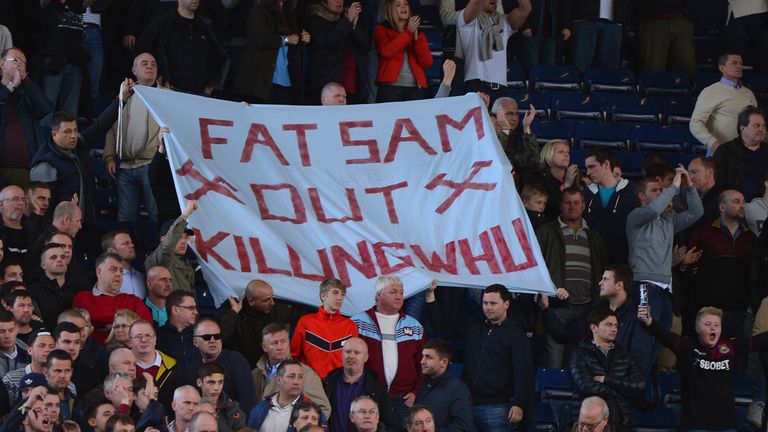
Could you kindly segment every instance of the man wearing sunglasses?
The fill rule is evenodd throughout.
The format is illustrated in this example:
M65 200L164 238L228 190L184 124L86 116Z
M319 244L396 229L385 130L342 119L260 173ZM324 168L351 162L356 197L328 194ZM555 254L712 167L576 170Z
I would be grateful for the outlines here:
M248 413L256 403L255 396L255 390L249 364L243 355L236 351L223 349L221 328L216 320L209 318L205 318L198 321L194 326L193 343L199 352L199 358L192 355L186 358L191 359L190 364L187 368L187 379L194 379L200 366L205 363L215 362L224 368L226 376L224 383L224 393L239 403L244 412Z

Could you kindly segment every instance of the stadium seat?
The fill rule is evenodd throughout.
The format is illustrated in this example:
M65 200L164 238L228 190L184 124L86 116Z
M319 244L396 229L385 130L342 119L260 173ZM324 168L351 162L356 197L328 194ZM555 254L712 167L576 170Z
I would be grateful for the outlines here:
M559 93L552 96L551 109L552 117L558 119L570 118L577 119L583 119L602 120L605 116L600 101L593 95L577 93Z
M424 31L425 36L427 39L428 44L433 57L442 57L443 53L443 41L442 32L435 30Z
M507 85L509 89L528 90L528 82L525 75L525 71L520 63L509 63L507 71Z
M531 126L532 131L536 136L540 146L552 139L562 139L570 141L573 136L573 125L572 121L564 120L546 120L540 121L536 119Z
M707 149L706 145L702 143L691 133L689 128L686 138L687 148L688 152L696 154L699 153L706 153Z
M768 98L768 76L753 74L749 74L744 79L744 85L752 91L758 99L763 99Z
M690 85L688 77L686 73L682 71L660 71L642 70L638 79L641 95L664 94L670 94L687 95L690 91Z
M461 377L463 373L463 363L459 362L451 362L449 367L452 374L456 377L461 378Z
M433 63L430 67L425 70L425 74L428 82L431 83L435 83L439 85L442 79L442 57L433 55Z
M574 134L574 141L577 147L585 149L597 147L608 148L618 150L627 150L629 146L628 135L630 125L618 123L603 123L584 121L578 121L575 127Z
M548 403L539 401L536 408L535 426L535 430L553 432L557 430L557 420L554 414L552 406Z
M422 4L419 11L420 19L421 17L420 29L425 32L434 30L440 33L440 29L442 28L442 23L439 14L439 9L437 4L429 4L431 5Z
M678 403L680 403L681 389L681 378L679 372L663 372L658 374L659 398L665 408Z
M714 83L719 82L721 75L719 72L712 72L698 71L694 79L694 83L693 90L694 95L698 95L703 89Z
M717 71L718 58L722 52L721 42L718 38L709 36L694 36L694 40L696 63L697 70Z
M609 118L613 121L644 122L653 123L661 121L661 109L654 99L646 98L639 98L633 95L613 95L608 99L607 110Z
M691 116L695 106L695 101L687 98L677 98L669 101L663 105L662 115L667 124L689 124Z
M584 77L584 85L589 91L594 93L607 92L637 93L637 83L633 73L630 69L616 69L590 68L586 70Z
M688 131L688 127L683 125L669 125L647 124L645 125L633 125L630 135L630 142L637 151L666 151L681 152L686 149L686 138Z
M540 400L545 401L549 399L564 399L571 400L574 395L574 389L571 375L566 370L547 368L537 368L536 373L536 391L539 395Z
M544 119L549 118L551 98L551 94L544 92L530 92L528 93L514 90L510 90L507 95L512 98L515 99L518 104L518 110L521 115L525 114L531 106L533 104L537 111L537 118Z
M532 65L530 71L530 79L533 90L580 91L582 86L581 78L577 69L573 66L559 65L561 66L551 66L538 64L540 65Z
M634 417L634 432L672 432L677 430L679 419L676 411L670 408L663 407L651 410L645 410L635 409L633 413Z

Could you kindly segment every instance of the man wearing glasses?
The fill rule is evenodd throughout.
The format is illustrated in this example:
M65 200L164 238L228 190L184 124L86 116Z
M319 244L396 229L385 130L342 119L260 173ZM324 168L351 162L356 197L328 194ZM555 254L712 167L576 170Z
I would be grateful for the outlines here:
M606 430L609 422L609 410L608 406L604 400L597 396L587 397L582 403L579 414L578 422L574 424L573 432L602 432Z
M0 55L0 131L0 170L7 182L11 183L27 177L31 159L39 147L44 147L45 139L37 123L53 110L53 106L40 87L27 74L27 59L21 49L13 47L3 51Z
M177 359L186 359L194 357L197 353L193 344L193 328L198 316L198 311L196 301L194 294L188 291L177 290L170 293L166 299L165 307L168 314L168 320L164 326L158 328L157 335L157 347L165 353Z
M350 420L355 429L349 432L375 432L384 430L384 425L379 422L380 417L377 403L368 396L359 396L352 401L350 411Z
M125 265L123 259L117 254L108 251L99 256L95 263L97 280L96 284L92 290L79 292L74 298L72 303L74 307L87 310L91 316L91 322L95 329L91 337L98 342L104 343L114 321L114 314L121 309L131 310L145 320L152 320L151 314L140 298L133 295L120 293Z
M180 385L183 377L179 376L183 373L177 365L177 360L170 356L156 349L156 333L151 321L142 319L133 323L128 331L131 342L131 350L136 358L136 376L140 376L146 372L152 376L159 391L158 401L162 403L166 412L171 412L171 403L176 388Z
M193 343L199 352L199 356L193 354L186 358L191 360L187 370L186 377L188 381L197 375L199 368L204 364L215 362L224 368L226 377L224 383L223 392L228 396L239 403L244 412L248 413L256 403L256 394L250 370L250 366L245 358L241 353L223 348L221 329L217 321L210 318L203 318L194 325L194 333Z
M2 218L4 240L3 245L5 259L13 260L19 262L24 262L31 240L21 223L26 205L26 196L24 192L20 187L11 185L4 188L0 191L0 214Z

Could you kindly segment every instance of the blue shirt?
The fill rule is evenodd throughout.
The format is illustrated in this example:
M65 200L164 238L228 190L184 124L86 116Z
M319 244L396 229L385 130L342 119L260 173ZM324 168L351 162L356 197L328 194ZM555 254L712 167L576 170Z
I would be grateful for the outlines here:
M606 188L598 185L598 189L602 206L603 208L607 207L611 198L617 189L617 185L610 188Z
M364 379L364 373L355 383L348 383L344 378L344 374L339 374L338 383L336 389L335 402L334 406L336 411L333 416L333 430L336 432L347 432L347 428L349 421L349 415L352 401L361 393Z
M147 297L144 302L147 307L150 311L154 320L157 324L159 328L165 325L168 319L167 311L165 307L161 308L157 307L151 302L149 297Z
M288 59L287 55L288 51L288 46L284 44L278 51L275 67L273 75L273 83L280 85L284 87L289 87L292 85L288 71Z
M733 82L734 81L729 80L724 77L721 77L720 82L722 84L727 87L739 90L742 86L742 84Z

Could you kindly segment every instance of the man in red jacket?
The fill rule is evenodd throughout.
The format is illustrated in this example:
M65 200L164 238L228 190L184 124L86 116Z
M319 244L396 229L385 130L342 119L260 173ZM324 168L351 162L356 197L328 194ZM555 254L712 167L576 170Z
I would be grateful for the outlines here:
M346 287L339 279L325 279L320 285L319 294L322 304L318 309L317 313L303 316L298 322L291 343L291 356L295 359L310 366L323 379L330 371L342 366L342 353L343 345L352 337L358 337L358 331L354 322L350 319L341 315L340 311L346 294Z
M99 256L96 261L96 268L97 282L93 290L80 292L74 298L73 303L74 307L86 309L91 314L91 322L95 329L91 337L103 344L113 323L115 312L119 309L127 309L133 311L143 319L152 322L151 314L140 298L130 294L120 293L125 265L123 259L118 254L107 252Z

